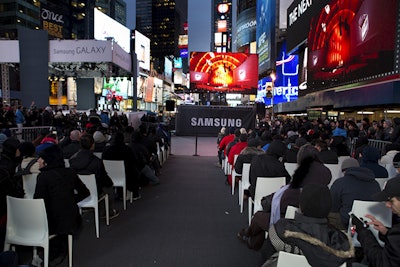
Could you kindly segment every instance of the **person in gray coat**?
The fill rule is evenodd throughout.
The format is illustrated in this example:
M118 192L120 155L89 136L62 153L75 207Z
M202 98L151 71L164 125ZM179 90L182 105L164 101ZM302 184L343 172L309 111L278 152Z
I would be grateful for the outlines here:
M359 166L359 162L353 158L349 158L344 160L341 166L344 176L335 180L330 189L333 202L331 212L335 213L339 213L341 222L343 229L347 229L349 222L349 212L351 211L354 200L361 200L368 201L372 200L372 195L381 191L379 183L375 180L375 176L372 170Z

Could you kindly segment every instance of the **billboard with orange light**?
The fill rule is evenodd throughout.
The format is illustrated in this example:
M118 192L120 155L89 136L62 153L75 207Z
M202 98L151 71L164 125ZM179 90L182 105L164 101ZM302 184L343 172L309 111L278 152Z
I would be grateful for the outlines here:
M199 52L190 52L190 91L206 91L238 93L249 94L256 94L258 84L258 57L256 54L236 53Z

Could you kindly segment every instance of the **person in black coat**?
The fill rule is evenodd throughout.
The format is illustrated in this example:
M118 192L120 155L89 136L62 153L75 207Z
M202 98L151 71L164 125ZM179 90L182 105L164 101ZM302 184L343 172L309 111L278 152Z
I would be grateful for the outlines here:
M125 168L126 182L127 189L133 193L133 198L136 199L140 198L139 191L139 173L136 158L131 148L124 143L124 135L120 132L116 132L112 138L110 146L106 146L102 155L102 159L109 160L123 160Z
M250 183L249 192L251 196L255 196L255 189L256 185L257 177L279 177L283 176L286 177L286 183L290 182L291 177L285 168L284 164L278 159L284 156L285 150L286 149L284 144L281 140L277 140L272 141L265 154L261 154L253 157L251 161L250 172Z
M360 166L363 167L367 168L373 171L375 175L375 178L388 178L388 172L385 167L381 166L378 162L381 156L380 155L380 151L376 148L370 146L366 146L363 150L361 154L361 161Z
M40 172L37 177L37 183L34 195L34 199L44 199L47 213L49 229L50 234L62 234L66 235L75 233L78 229L81 222L81 218L77 203L90 195L89 190L79 178L75 171L69 168L65 168L62 151L57 145L53 145L46 148L39 153L39 164Z
M316 140L314 145L318 150L319 151L318 156L322 163L327 164L338 164L338 156L336 152L328 149L328 146L326 142L321 140Z

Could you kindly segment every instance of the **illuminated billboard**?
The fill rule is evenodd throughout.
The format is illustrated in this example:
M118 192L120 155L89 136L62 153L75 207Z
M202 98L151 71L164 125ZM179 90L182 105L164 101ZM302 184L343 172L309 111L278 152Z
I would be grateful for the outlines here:
M308 39L308 47L307 88L306 93L334 87L351 85L357 83L365 84L389 78L395 74L395 46L398 4L398 0L386 0L384 6L380 0L363 1L359 0L347 1L333 0L319 12L318 16L314 16L311 21Z
M150 39L145 36L139 32L135 30L135 51L137 55L137 59L139 63L139 67L145 70L150 70Z
M103 87L102 96L107 97L108 100L111 100L114 96L119 102L123 99L127 99L129 97L127 96L132 96L132 82L126 77L110 77L108 78L104 77L103 82Z
M258 58L256 54L236 53L197 52L191 52L190 57L190 89L196 91L200 90L226 92L255 94L257 89L258 73Z
M127 52L130 53L130 43L131 37L130 30L126 27L97 9L96 7L94 10L94 38L97 40L105 40L109 38L113 38L116 43Z

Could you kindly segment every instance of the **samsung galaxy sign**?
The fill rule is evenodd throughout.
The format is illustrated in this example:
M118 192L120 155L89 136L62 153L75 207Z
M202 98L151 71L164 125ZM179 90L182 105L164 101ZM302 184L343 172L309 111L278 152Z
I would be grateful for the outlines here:
M232 127L241 128L242 126L242 120L240 119L219 118L212 118L192 117L191 120L191 126L196 127L196 126L207 127Z

